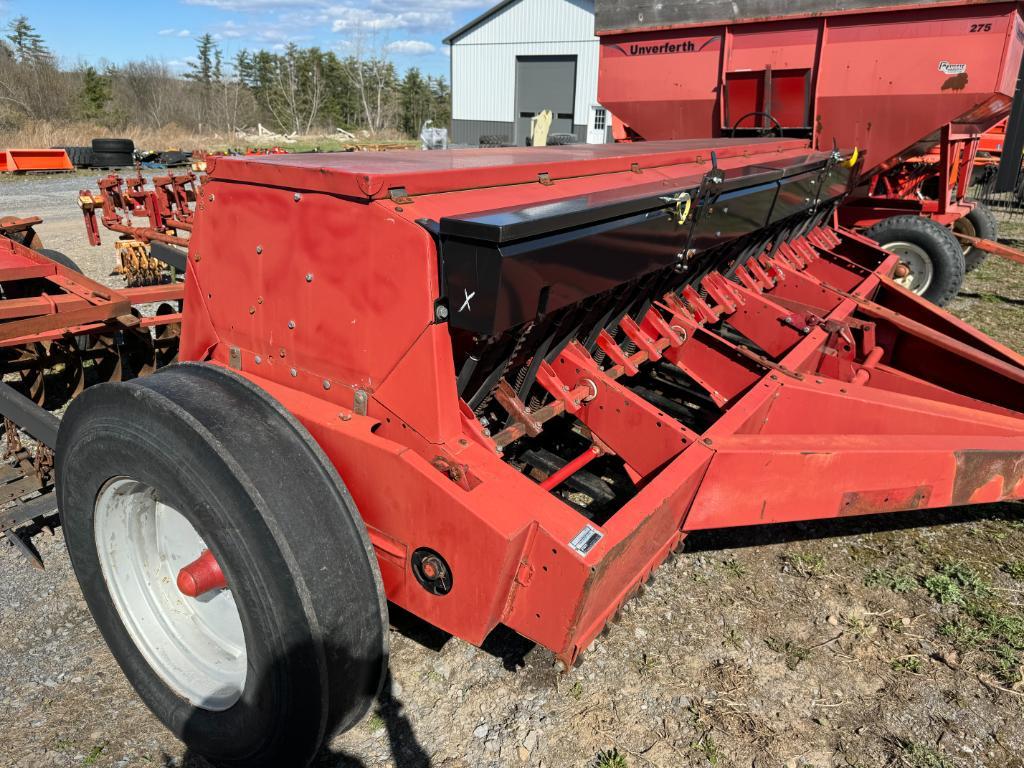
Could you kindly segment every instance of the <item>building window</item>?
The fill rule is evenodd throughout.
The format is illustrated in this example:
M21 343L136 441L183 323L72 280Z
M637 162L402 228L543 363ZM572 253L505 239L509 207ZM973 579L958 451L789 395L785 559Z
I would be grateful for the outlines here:
M597 106L594 111L594 115L593 126L594 130L604 130L606 125L606 109Z

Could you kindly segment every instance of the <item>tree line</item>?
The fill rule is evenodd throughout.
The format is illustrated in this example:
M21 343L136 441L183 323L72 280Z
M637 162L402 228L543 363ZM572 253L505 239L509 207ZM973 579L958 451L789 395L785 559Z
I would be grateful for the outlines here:
M368 132L372 135L393 134L418 135L425 120L444 127L450 122L451 90L444 77L425 76L415 67L400 76L384 48L374 48L363 38L353 40L345 56L316 47L303 48L291 43L283 51L242 50L228 59L212 34L198 38L196 53L181 76L161 60L149 59L118 64L83 64L70 68L63 66L25 16L12 19L0 40L0 130L16 128L26 120L95 121L113 130L134 125L158 129L173 124L196 134L224 134L253 129L258 124L284 134L332 133L337 129Z

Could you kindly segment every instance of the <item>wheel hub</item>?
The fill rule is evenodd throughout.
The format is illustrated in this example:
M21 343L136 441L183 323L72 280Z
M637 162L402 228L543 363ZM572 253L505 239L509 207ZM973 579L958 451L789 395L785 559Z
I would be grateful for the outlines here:
M142 656L169 687L197 707L221 712L233 706L241 696L247 674L246 646L240 615L220 568L204 540L184 515L164 502L152 487L130 478L115 478L106 484L96 498L94 520L95 542L104 580L120 618ZM187 589L180 589L180 577Z
M899 256L901 261L894 275L894 282L918 295L923 295L931 285L934 277L934 268L932 260L926 250L916 244L903 241L897 241L883 245L883 249Z
M957 220L953 225L953 231L958 234L962 234L974 238L978 238L977 229L968 217L964 216ZM968 243L961 241L961 245L965 258L970 256L973 253L974 247Z

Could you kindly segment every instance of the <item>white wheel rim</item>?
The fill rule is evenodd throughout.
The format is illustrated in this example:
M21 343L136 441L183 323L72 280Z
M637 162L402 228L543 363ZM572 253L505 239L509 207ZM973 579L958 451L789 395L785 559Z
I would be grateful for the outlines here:
M924 294L931 285L934 275L934 269L932 259L925 250L916 244L902 241L898 241L884 245L883 249L899 256L902 264L908 269L908 274L901 278L895 278L894 281L908 290L918 295Z
M130 637L151 667L171 689L197 707L222 712L238 702L247 676L246 646L241 619L230 589L215 590L193 599L180 593L176 581L179 570L194 561L208 546L185 517L175 509L160 501L153 487L129 478L114 478L97 495L94 517L94 532L99 561L110 596Z

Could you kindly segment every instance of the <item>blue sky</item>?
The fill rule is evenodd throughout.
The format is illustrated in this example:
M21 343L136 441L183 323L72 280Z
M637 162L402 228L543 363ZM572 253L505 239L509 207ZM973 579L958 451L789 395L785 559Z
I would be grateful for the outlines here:
M316 45L343 54L351 50L356 38L361 38L363 48L386 49L400 71L415 65L428 74L448 76L449 65L442 39L498 0L257 0L174 0L131 2L107 0L0 0L0 24L4 25L15 16L26 15L56 54L69 66L81 60L92 62L104 59L115 63L154 56L181 70L195 50L195 39L204 32L214 34L229 57L241 48L279 48L292 41L302 46Z

